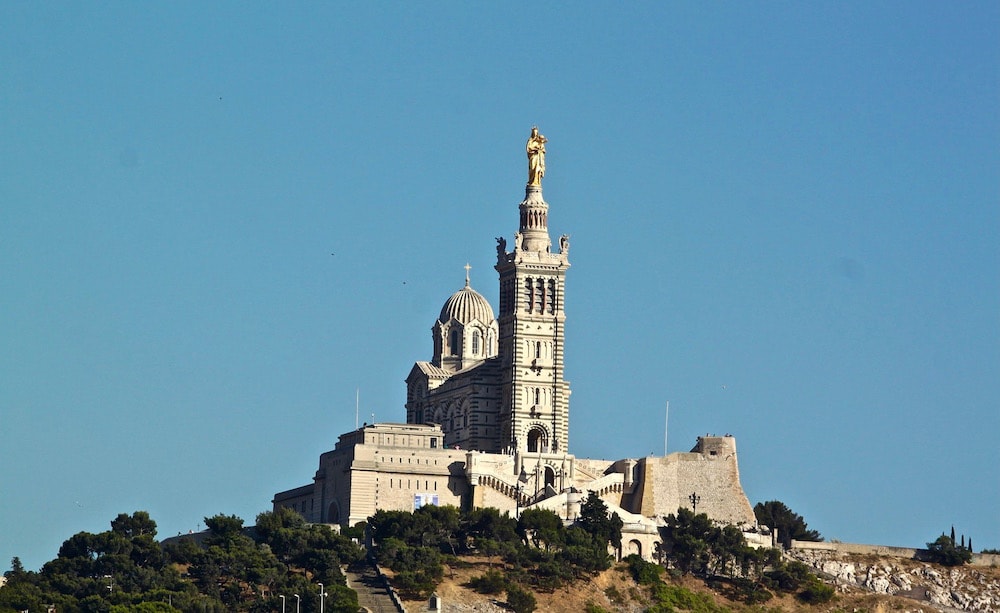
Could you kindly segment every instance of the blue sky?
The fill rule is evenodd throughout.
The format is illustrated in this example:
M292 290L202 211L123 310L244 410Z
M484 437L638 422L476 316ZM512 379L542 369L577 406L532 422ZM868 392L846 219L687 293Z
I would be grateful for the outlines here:
M276 492L310 482L321 453L354 424L357 389L362 420L404 421L405 377L413 362L431 358L431 327L444 300L463 285L467 261L474 286L496 305L495 236L513 237L526 175L523 144L533 123L549 138L545 184L551 233L573 236L567 287L567 376L572 385L570 448L577 456L615 458L663 453L665 402L670 401L669 451L685 451L705 432L737 436L742 482L751 502L781 499L828 539L918 547L953 526L977 547L1000 547L1000 46L1000 5L991 2L518 4L446 3L107 3L2 3L0 17L0 568L16 555L36 569L74 532L106 530L117 513L148 510L165 536L199 528L205 515L236 514L251 522Z

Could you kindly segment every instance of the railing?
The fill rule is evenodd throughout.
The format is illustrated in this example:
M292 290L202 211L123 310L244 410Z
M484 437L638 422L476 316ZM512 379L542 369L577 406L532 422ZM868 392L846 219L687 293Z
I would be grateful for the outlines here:
M611 473L593 481L585 486L588 491L592 491L601 496L612 491L622 492L624 488L624 474L620 473Z

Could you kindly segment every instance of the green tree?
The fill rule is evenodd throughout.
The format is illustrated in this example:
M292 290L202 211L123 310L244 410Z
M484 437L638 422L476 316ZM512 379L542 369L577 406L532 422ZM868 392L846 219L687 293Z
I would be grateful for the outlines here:
M934 542L927 543L927 547L929 555L929 561L947 566L957 566L965 564L971 561L972 557L972 552L963 547L956 546L954 540L942 533Z
M778 539L785 548L791 548L791 540L814 541L820 541L824 540L818 531L808 529L807 525L802 516L795 513L780 501L769 501L762 503L757 503L753 509L757 520L760 524L768 526L778 531Z
M518 538L517 529L517 521L506 514L502 515L496 508L480 508L468 512L462 516L459 540L464 550L489 548L493 553L499 548L498 543L513 541ZM483 551L487 556L496 554Z
M746 545L746 541L740 529L733 525L727 525L717 531L712 531L709 544L709 549L715 561L714 573L726 576L728 568L730 576L734 574L741 551Z
M580 515L576 523L598 541L604 543L609 543L617 550L621 548L621 533L623 522L616 512L609 516L607 505L592 490L581 506Z
M529 508L522 511L518 522L517 531L525 545L530 541L536 548L544 545L545 549L561 547L565 541L565 531L562 520L550 510Z
M111 523L112 532L123 536L130 539L135 537L147 535L150 537L156 537L156 522L152 520L147 511L137 511L130 515L123 513L119 514Z
M667 525L664 531L667 548L667 557L676 564L677 568L684 574L691 573L702 575L707 574L710 561L710 552L709 545L714 537L714 532L718 529L713 526L707 515L703 513L695 515L691 510L681 507L676 515L672 514L667 517Z
M214 516L204 518L206 526L211 533L211 537L207 540L212 543L221 543L233 539L242 534L244 521L240 518L234 515L225 515L219 514Z

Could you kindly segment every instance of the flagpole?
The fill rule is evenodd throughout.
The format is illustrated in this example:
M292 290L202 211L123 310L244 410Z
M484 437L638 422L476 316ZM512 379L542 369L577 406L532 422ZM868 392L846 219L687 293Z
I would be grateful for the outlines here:
M667 454L668 427L669 415L669 401L666 401L665 421L664 442L664 456L668 455Z

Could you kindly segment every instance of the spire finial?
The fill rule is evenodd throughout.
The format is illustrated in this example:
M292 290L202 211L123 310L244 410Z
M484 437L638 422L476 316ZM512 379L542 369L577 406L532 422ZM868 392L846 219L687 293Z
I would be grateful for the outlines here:
M469 272L471 268L471 267L468 262L464 267L466 271L465 287L469 287L470 285L470 277Z

